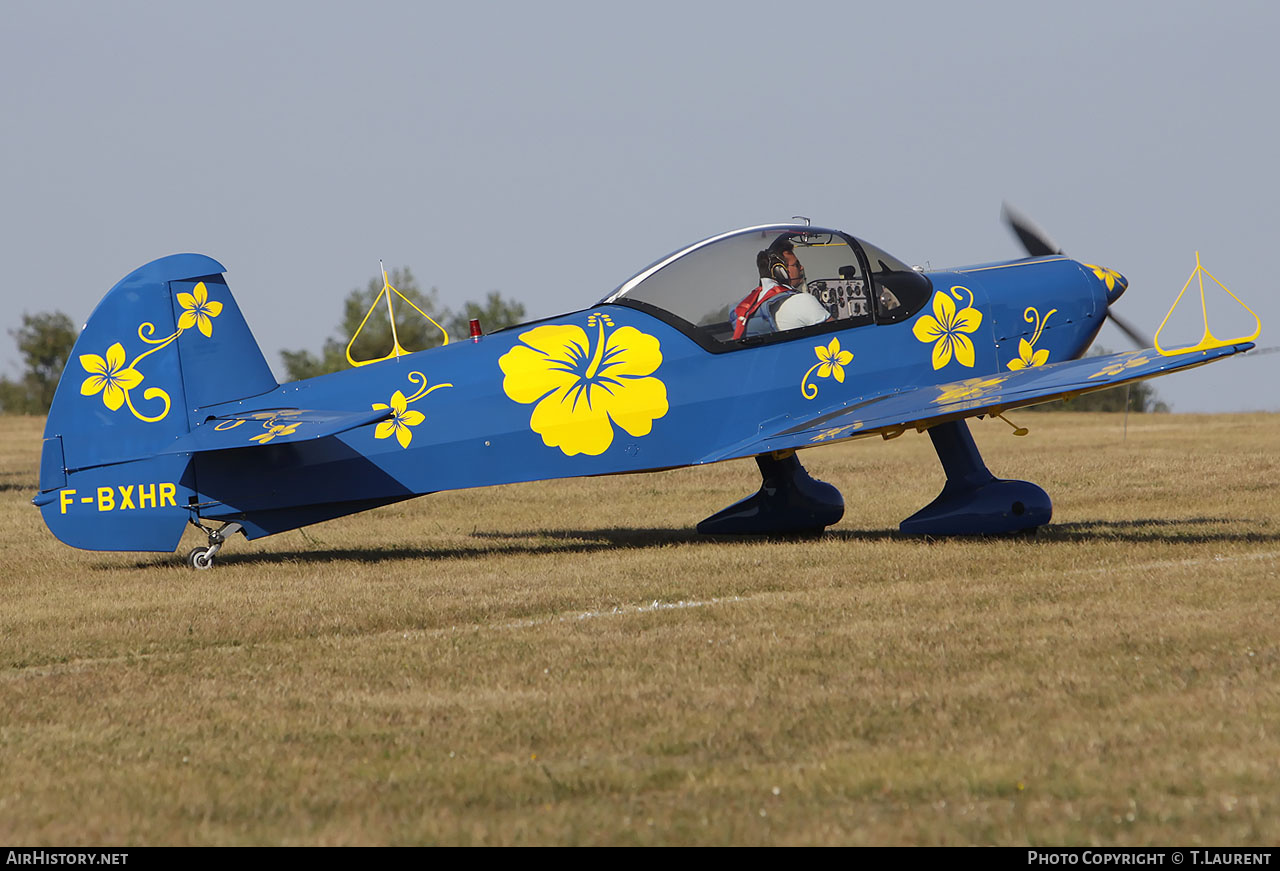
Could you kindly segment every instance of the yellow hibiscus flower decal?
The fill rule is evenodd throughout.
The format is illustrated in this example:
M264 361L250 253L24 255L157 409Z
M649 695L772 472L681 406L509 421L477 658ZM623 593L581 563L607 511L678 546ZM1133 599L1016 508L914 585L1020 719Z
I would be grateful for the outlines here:
M101 392L105 406L112 411L120 409L126 401L128 391L137 387L143 380L142 374L132 367L126 367L126 353L121 343L115 342L107 350L105 359L95 354L84 354L79 357L79 362L90 375L82 384L80 393L85 396L91 396Z
M982 398L989 393L995 393L993 389L1003 383L1009 376L1003 375L994 377L969 379L944 389L935 401L939 404Z
M819 378L834 377L837 382L844 383L844 367L853 361L854 354L846 350L841 350L838 338L833 338L828 346L816 346L814 350L819 362L810 368L802 379L802 394L808 399L816 398L818 391L817 386L808 382L808 378L816 371Z
M827 377L832 374L836 381L842 383L844 379L843 367L851 362L854 356L851 352L841 350L838 338L834 338L826 348L820 346L815 348L815 352L820 362L818 377Z
M612 444L615 424L636 438L649 434L653 421L663 417L669 409L665 384L653 375L663 361L658 339L628 326L605 331L614 326L608 314L592 313L588 319L587 329L596 328L593 336L577 325L545 325L521 334L519 343L500 358L499 365L504 373L503 390L510 399L523 404L535 404L529 424L548 447L558 447L566 456L602 454Z
M1031 368L1041 366L1048 360L1050 350L1043 348L1036 351L1027 339L1023 338L1019 342L1019 358L1011 361L1007 364L1007 368L1014 371L1026 368Z
M1090 379L1101 377L1112 377L1122 374L1125 370L1142 365L1149 359L1144 352L1126 352L1127 359L1119 359L1108 364L1100 370L1089 377Z
M196 326L205 337L211 337L212 331L211 319L216 317L221 313L223 306L221 302L208 300L208 291L204 282L199 282L193 289L192 293L180 292L175 295L184 311L179 318L178 325L179 332Z
M933 315L925 314L916 321L912 329L916 338L923 343L934 343L932 354L932 363L935 370L941 369L951 362L953 357L966 367L973 367L975 363L975 351L973 343L967 334L975 332L982 323L982 313L973 308L973 293L967 288L957 286L951 288L951 293L961 290L969 292L969 303L962 309L957 309L949 294L938 292L933 296ZM963 298L956 294L957 299Z
M1034 346L1038 341L1048 320L1058 309L1051 309L1042 319L1035 307L1028 307L1024 312L1024 320L1034 325L1033 335L1030 340L1023 338L1019 340L1019 358L1011 361L1006 365L1008 369L1014 371L1042 366L1047 362L1049 355L1049 349L1034 350Z
M429 386L425 375L418 371L413 371L406 376L410 382L418 385L418 389L406 397L400 390L396 390L391 397L389 403L373 403L370 408L377 410L391 410L391 417L378 423L374 433L375 439L387 439L394 435L400 446L407 449L412 441L411 427L417 426L425 421L426 417L422 412L408 409L408 405L439 389L452 387L452 383L445 383Z
M811 442L820 442L839 438L847 434L861 429L863 424L860 420L855 423L838 427L825 429L821 431L811 438Z
M1092 270L1096 277L1105 284L1108 291L1113 291L1117 284L1123 288L1127 288L1127 283L1122 274L1117 271L1104 267L1088 264L1084 264L1088 269Z
M373 404L373 409L390 409L393 417L379 423L375 429L375 439L386 439L394 434L402 448L408 448L412 438L410 427L417 426L425 420L425 416L422 412L407 409L407 400L403 393L397 389L392 395L389 405L381 403Z

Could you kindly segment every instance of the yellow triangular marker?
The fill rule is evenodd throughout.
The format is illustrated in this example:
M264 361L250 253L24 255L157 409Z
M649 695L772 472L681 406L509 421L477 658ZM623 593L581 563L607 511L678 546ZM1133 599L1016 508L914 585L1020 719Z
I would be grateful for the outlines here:
M1260 318L1241 300L1201 265L1198 251L1196 254L1196 266L1157 330L1154 339L1155 349L1163 356L1172 356L1197 351L1218 348L1237 343L1252 341L1260 335L1261 327ZM1219 339L1212 334L1209 326L1205 298L1204 279L1206 275L1229 295L1256 320L1256 328L1251 335L1228 339ZM1193 346L1170 349L1163 348L1159 341L1160 334L1174 312L1192 281L1198 279L1198 283L1204 330L1201 340Z
M419 308L409 299L389 283L389 278L384 266L380 260L380 268L384 281L384 287L375 298L366 314L350 340L346 348L346 358L351 365L356 367L382 361L407 354L412 353L401 346L398 341L392 298L393 293L443 332L443 345L449 344L449 336L442 326ZM351 355L351 349L377 306L385 296L393 341L393 348L388 354L374 359L357 361Z

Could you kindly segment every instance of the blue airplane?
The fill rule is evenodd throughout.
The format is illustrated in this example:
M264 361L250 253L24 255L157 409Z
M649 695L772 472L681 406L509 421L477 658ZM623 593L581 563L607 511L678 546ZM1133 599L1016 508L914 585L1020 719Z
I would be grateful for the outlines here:
M965 421L1204 364L1252 348L1252 336L1173 352L1153 349L1082 358L1128 282L1118 272L1066 258L1027 220L1010 220L1028 248L1029 257L938 271L911 268L876 245L837 230L796 223L749 227L708 238L656 261L589 308L412 353L399 348L381 361L302 381L278 384L223 279L224 266L201 254L178 254L150 262L119 281L88 318L58 386L45 429L37 504L49 529L64 543L89 550L174 551L188 523L206 532L208 544L187 554L189 566L206 569L233 532L254 539L438 491L556 478L647 472L754 456L763 479L759 491L703 520L696 528L706 534L790 534L820 531L844 516L839 490L806 474L797 450L871 436L895 437L909 430L929 433L947 478L939 496L899 526L907 534L954 535L1013 533L1049 523L1051 499L1034 483L996 478L985 466Z

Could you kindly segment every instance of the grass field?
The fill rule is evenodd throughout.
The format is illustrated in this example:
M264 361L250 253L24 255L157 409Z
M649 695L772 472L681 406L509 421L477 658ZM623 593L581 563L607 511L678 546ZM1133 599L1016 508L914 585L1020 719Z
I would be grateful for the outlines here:
M801 844L1276 845L1280 829L1280 415L1136 416L1102 415L1020 415L1032 436L1014 439L1001 421L970 424L993 472L1039 482L1055 500L1055 521L1033 538L924 541L898 536L896 523L935 496L943 477L926 436L861 441L802 454L807 468L845 493L847 517L819 540L708 540L691 532L695 522L759 486L751 460L645 476L576 480L437 495L256 542L232 539L212 572L191 572L173 555L93 554L59 545L32 508L42 420L0 416L0 842L50 846L179 844Z

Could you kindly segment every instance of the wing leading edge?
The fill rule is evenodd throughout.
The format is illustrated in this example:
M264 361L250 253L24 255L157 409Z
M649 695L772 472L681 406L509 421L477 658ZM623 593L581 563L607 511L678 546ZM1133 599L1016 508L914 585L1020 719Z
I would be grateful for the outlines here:
M1006 410L1072 397L1201 365L1254 348L1253 343L1246 343L1164 357L1153 349L1090 357L941 384L863 396L819 411L809 418L770 421L757 436L707 455L701 462L712 462L881 434L890 437L913 428L921 431L939 423L981 415L995 415Z

